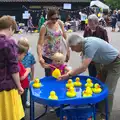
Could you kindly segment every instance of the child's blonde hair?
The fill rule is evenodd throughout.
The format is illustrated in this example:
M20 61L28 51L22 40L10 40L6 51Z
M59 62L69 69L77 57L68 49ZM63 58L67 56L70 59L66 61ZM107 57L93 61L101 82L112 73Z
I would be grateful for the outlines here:
M57 52L52 56L52 60L59 60L64 63L65 61L65 56L61 53Z
M18 41L18 45L20 45L26 48L27 49L29 49L30 46L27 38L23 37L21 37Z

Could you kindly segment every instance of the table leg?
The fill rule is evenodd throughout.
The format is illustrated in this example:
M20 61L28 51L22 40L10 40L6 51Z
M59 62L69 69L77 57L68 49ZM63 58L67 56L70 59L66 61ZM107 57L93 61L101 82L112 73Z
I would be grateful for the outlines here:
M34 100L33 102L32 97L30 97L30 120L34 120L35 116L34 118ZM30 94L30 96L31 96L31 95Z
M96 104L93 104L93 116L94 120L96 120Z
M105 102L105 110L106 116L106 120L108 120L108 99L106 97Z
M63 105L60 105L60 120L63 120Z

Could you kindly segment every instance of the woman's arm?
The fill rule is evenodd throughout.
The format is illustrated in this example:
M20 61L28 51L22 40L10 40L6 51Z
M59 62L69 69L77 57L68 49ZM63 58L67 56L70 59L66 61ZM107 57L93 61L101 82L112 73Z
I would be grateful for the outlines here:
M64 39L66 40L67 38L66 32L64 28L64 23L60 20L58 20L58 22L62 30Z
M58 20L58 22L62 30L64 39L67 40L67 37L66 32L64 28L64 23L60 20ZM70 58L70 51L69 46L67 49L66 62L68 62Z
M19 72L15 73L13 73L12 76L15 83L18 89L21 87L20 81Z
M24 90L21 86L20 81L19 72L15 73L13 73L12 76L15 83L18 89L19 94L22 95L24 92Z
M18 89L20 95L21 94L24 92L24 91L21 86L20 82L19 71L18 61L17 57L18 59L17 52L17 48L15 43L14 40L9 40L7 44L6 45L5 49L5 53L7 64L7 68L13 79Z
M43 25L40 30L39 39L38 38L37 48L37 52L39 61L42 67L44 67L45 62L42 56L42 49L44 42L46 31L46 29L44 25Z

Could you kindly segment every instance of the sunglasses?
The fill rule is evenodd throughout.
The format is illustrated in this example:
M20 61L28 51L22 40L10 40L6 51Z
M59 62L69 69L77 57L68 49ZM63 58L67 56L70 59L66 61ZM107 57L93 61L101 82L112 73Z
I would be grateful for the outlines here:
M51 20L58 20L60 18L57 17L55 18L51 18Z

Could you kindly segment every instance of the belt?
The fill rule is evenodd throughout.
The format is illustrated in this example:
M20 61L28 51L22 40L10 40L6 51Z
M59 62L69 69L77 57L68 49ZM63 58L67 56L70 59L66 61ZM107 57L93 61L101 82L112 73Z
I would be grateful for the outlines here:
M114 59L112 63L114 63L119 57L120 59L120 54L118 54L118 56Z

